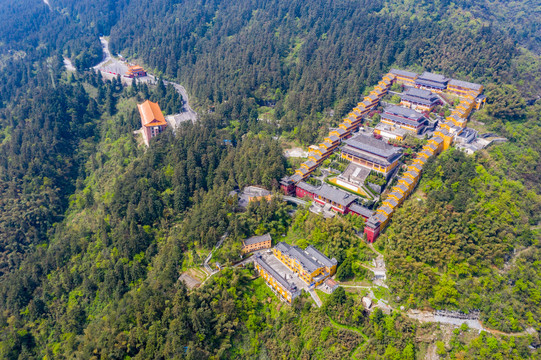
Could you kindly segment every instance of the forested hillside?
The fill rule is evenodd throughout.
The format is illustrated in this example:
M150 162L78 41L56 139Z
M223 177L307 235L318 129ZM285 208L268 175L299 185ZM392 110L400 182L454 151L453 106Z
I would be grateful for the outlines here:
M535 52L539 47L536 7L527 1L515 2L520 12L512 12L511 5L488 1L466 2L326 1L204 1L186 0L74 1L0 0L0 297L0 358L13 359L204 359L208 358L423 359L430 353L443 359L523 359L539 357L539 338L522 330L541 330L540 295L541 134L539 101L541 62ZM232 190L255 184L274 190L292 165L282 156L281 139L311 145L330 124L336 123L391 66L440 72L486 85L487 105L472 119L481 131L497 133L510 141L470 156L450 150L428 164L417 192L405 203L376 245L388 263L389 289L375 295L398 310L390 314L362 311L362 290L338 288L318 310L306 294L289 306L281 303L251 268L227 268L191 292L178 279L181 273L198 266L222 236L228 234L215 258L228 266L239 259L240 239L269 232L274 242L283 240L303 247L311 243L340 262L338 280L368 282L366 265L376 255L355 233L365 225L362 219L349 216L324 219L299 208L296 212L279 199L251 203L246 212L239 212ZM172 86L122 86L120 79L106 80L88 69L102 58L98 35L109 35L112 50L140 63L157 75L185 84L200 115L199 120L161 134L145 149L133 133L141 126L136 104L148 99L159 102L167 114L178 111L182 102ZM436 324L414 322L405 313L412 308L480 310L481 319L488 327L521 336L482 335L464 326L448 333ZM63 68L63 56L71 59L79 72L72 73ZM262 122L262 110L271 114Z

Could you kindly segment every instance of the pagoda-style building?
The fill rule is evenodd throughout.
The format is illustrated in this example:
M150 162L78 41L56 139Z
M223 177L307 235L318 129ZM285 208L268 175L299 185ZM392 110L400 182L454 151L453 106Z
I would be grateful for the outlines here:
M138 109L141 117L142 131L144 142L149 147L150 139L156 136L160 133L164 131L167 125L164 117L158 104L150 101L151 100L147 100L143 103L138 105Z
M133 65L134 66L129 66L129 67L126 73L126 77L131 78L143 77L147 75L146 72L141 66Z

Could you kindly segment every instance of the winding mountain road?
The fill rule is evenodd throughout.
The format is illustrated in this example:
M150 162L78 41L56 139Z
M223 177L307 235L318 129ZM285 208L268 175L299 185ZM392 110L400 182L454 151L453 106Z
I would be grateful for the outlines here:
M132 79L123 77L128 68L128 64L113 57L109 49L109 43L107 39L103 37L100 37L100 42L102 46L104 57L101 62L92 68L99 71L107 78L112 78L121 75L123 83L131 83ZM180 84L169 81L164 81L165 86L171 84L183 99L183 108L181 113L166 116L166 119L170 125L174 128L178 127L183 122L188 121L195 122L197 119L197 114L191 107L189 103L189 97L185 88ZM156 84L157 80L155 76L147 72L147 76L138 78L137 82L146 82L150 84Z

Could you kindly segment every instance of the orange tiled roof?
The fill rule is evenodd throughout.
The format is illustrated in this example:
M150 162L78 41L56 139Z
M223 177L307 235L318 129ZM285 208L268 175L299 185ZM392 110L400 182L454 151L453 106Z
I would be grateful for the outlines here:
M167 124L164 117L158 104L147 100L143 104L138 104L138 108L141 118L142 125L147 127L158 126L166 126Z

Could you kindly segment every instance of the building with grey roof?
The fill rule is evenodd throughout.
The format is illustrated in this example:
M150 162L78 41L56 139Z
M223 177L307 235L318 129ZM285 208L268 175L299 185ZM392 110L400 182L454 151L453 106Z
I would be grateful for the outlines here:
M271 237L269 233L260 236L256 236L243 240L243 244L242 251L243 253L247 253L263 249L270 248L271 248Z
M290 303L297 297L301 294L301 290L294 284L289 282L283 277L269 264L265 261L261 255L256 255L254 261L255 267L261 276L265 279L267 283L275 293L281 297L281 299Z
M419 76L415 81L415 86L419 88L427 89L437 91L442 91L446 89L449 79L442 75L428 72L425 72Z
M387 198L384 203L386 203L390 204L390 207L395 208L397 207L398 203L395 199L391 198Z
M414 132L419 133L428 123L428 119L418 112L412 109L394 105L385 108L384 112L381 116L381 121L391 125L395 125Z
M431 91L422 89L412 88L408 88L405 92L400 95L401 99L401 103L410 107L431 110L438 104L441 102L437 95L433 94Z
M402 156L402 148L398 147L395 147L373 137L362 134L360 134L343 142L345 144L341 149L341 157L346 159L356 164L381 173L388 176L398 164L399 160Z
M362 216L365 220L369 218L373 215L373 211L357 203L354 203L349 206L349 213L353 213L357 215Z
M329 185L324 182L314 193L314 200L319 203L323 205L330 204L333 209L334 210L343 214L347 213L348 207L349 205L359 199L359 197Z
M418 74L417 73L393 68L389 72L399 78L407 79L411 79L411 81L414 81L418 76Z
M273 254L284 264L293 271L298 274L300 278L310 286L322 284L323 280L335 273L337 265L337 260L334 258L329 258L312 246L309 246L304 250L296 246L293 246L283 242L279 242L273 249Z
M448 90L458 93L462 94L471 91L480 92L483 90L483 86L480 84L463 81L454 79L451 79L448 84Z

